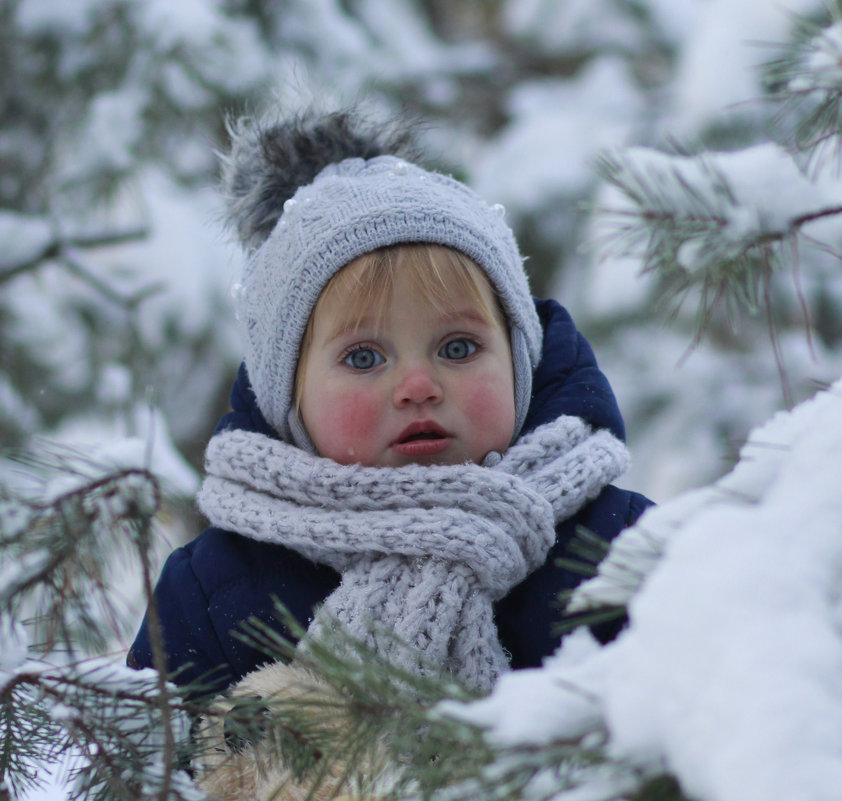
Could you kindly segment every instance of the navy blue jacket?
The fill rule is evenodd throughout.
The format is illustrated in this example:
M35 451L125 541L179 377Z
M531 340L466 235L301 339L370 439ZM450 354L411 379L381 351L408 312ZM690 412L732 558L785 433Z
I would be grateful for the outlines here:
M339 583L339 574L327 566L318 565L284 546L259 542L212 526L187 545L174 551L164 566L155 593L163 627L169 670L178 671L175 680L181 685L202 678L214 690L221 690L267 660L265 654L252 649L230 633L251 616L271 624L288 637L288 633L275 617L273 597L277 597L305 628L312 618L313 611ZM557 539L545 563L495 605L495 618L500 638L514 668L535 667L558 646L552 630L559 617L557 595L579 583L581 576L556 565L580 525L608 541L637 518L651 502L641 495L609 486L592 502L557 528ZM544 329L543 355L533 379L533 396L523 430L527 431L563 415L579 415L596 428L606 428L624 439L624 426L614 395L587 342L576 329L568 313L553 300L535 301ZM257 406L245 370L241 368L231 394L232 410L221 419L216 431L238 428L274 436ZM152 665L148 626L145 618L126 661L135 668Z

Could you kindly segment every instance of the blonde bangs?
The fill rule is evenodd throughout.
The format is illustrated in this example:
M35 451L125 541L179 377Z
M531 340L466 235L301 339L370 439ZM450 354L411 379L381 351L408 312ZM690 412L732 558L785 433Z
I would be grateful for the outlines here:
M311 314L301 344L295 384L295 409L299 409L308 352L312 340L313 322L317 311L326 299L336 296L341 298L344 312L341 320L334 321L337 327L350 330L358 329L364 320L373 321L375 329L380 327L387 314L397 274L407 276L415 293L440 313L445 314L456 311L454 298L469 298L489 324L497 324L506 332L508 327L496 289L474 261L460 252L445 246L428 243L404 243L374 250L359 257L335 274L324 288ZM489 286L495 300L491 309L482 291L483 286Z
M396 275L400 274L409 278L414 292L441 313L455 311L453 297L467 296L490 322L501 322L505 319L500 308L489 308L481 289L483 285L489 286L496 298L496 292L475 262L460 252L444 246L425 243L407 243L379 249L363 255L352 262L328 283L319 301L336 291L341 294L347 313L342 327L357 328L364 318L372 318L378 326L386 315Z

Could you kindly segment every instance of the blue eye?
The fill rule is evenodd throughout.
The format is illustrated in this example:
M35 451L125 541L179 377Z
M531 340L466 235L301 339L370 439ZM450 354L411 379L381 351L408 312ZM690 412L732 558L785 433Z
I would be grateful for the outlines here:
M439 351L439 356L449 360L459 361L467 358L477 351L477 345L468 339L460 338L451 340L444 344Z
M344 357L343 362L353 369L362 371L369 370L385 362L385 358L372 348L364 347L360 347L354 349Z

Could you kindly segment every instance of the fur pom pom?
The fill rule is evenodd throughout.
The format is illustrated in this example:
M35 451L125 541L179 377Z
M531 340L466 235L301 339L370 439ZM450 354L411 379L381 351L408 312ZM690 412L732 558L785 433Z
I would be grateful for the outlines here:
M359 111L349 109L327 113L305 111L285 120L268 121L245 117L229 123L228 129L232 142L231 153L223 157L223 187L227 203L227 223L236 233L245 250L250 252L260 247L272 231L282 212L284 202L293 196L298 187L311 183L319 172L328 165L349 158L369 159L381 155L393 155L417 161L410 128L396 124L383 125L364 122Z

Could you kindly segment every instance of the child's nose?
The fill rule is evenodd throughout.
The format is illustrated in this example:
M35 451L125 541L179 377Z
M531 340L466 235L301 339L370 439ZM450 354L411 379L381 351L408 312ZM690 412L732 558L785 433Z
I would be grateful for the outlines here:
M400 378L394 392L394 401L396 406L401 407L410 404L436 403L442 400L443 394L442 388L429 368L417 366L405 371Z

